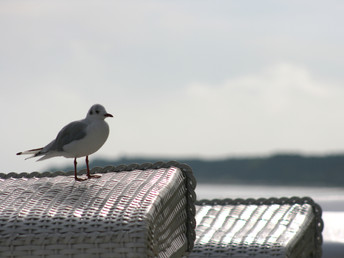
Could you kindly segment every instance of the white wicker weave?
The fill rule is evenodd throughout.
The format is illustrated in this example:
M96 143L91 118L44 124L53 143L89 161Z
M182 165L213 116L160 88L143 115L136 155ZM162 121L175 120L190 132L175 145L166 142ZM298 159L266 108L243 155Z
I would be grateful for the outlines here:
M179 257L192 249L194 237L194 208L195 195L193 191L195 186L194 180L189 181L193 174L185 172L185 166L180 168L160 162L157 166L144 164L140 167L136 165L130 167L95 169L91 173L103 173L102 177L81 182L75 181L73 177L60 173L50 175L46 173L42 174L36 173L32 174L16 175L12 173L8 175L0 174L0 257L156 257Z
M245 199L230 200L232 199L207 201L207 200L196 202L196 221L197 221L195 245L190 257L289 257L300 258L321 257L321 247L322 241L321 232L323 228L323 223L321 217L321 208L309 198L295 198L267 199Z

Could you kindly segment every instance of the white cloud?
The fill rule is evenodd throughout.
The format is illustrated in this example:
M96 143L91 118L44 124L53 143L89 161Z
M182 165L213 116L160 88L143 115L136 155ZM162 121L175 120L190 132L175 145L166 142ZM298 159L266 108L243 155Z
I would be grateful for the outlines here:
M301 99L303 103L309 99L327 99L333 96L333 87L325 83L314 80L311 76L309 71L303 67L293 65L285 63L281 63L265 69L259 73L235 78L229 79L219 85L207 85L195 83L191 84L188 88L189 95L196 99L200 100L204 103L210 103L217 106L221 104L229 108L236 107L240 109L244 106L250 106L256 108L260 111L266 113L278 113L288 111L298 105L298 109L302 109L302 103L297 102Z
M176 108L184 118L183 130L188 132L186 139L186 145L190 153L201 153L211 156L240 153L263 153L281 150L294 151L316 152L337 151L341 149L337 139L329 137L326 133L332 127L332 133L338 134L344 127L342 120L343 116L338 116L339 110L344 108L341 100L344 95L344 89L324 81L315 80L313 75L304 67L286 63L282 63L265 69L258 73L229 79L217 85L194 83L188 86L187 95L182 103ZM189 126L192 130L188 131Z
M344 88L329 82L316 80L314 75L305 67L288 63L280 63L253 74L231 78L217 84L192 83L182 89L149 99L146 95L143 102L132 102L120 111L120 116L114 120L114 145L105 147L115 149L120 153L146 155L179 156L196 156L213 157L231 155L240 155L270 153L276 151L293 151L322 153L341 150L344 145L344 140L338 137L344 129L344 116L338 111L344 108L341 100L344 96Z

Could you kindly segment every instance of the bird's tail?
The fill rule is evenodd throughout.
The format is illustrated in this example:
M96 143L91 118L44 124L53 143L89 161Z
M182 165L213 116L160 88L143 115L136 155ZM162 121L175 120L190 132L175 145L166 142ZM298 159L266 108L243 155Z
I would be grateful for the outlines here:
M44 154L39 153L44 149L42 148L36 148L38 149L33 149L21 152L19 152L15 155L31 155L31 154L33 155L27 158L25 159L27 159L35 157L42 155Z

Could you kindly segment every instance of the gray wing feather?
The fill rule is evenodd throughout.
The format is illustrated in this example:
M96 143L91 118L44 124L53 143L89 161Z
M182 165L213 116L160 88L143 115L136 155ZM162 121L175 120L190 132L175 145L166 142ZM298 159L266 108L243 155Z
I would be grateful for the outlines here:
M75 121L65 126L58 134L56 138L52 144L51 148L49 148L49 150L62 151L64 146L74 141L79 140L85 137L86 135L86 131L87 123L86 123L82 121Z

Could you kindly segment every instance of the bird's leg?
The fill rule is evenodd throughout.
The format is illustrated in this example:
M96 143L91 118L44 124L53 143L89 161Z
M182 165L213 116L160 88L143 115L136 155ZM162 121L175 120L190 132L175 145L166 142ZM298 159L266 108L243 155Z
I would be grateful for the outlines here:
M75 179L77 181L83 181L87 179L78 178L77 175L77 158L74 158L74 165Z
M92 178L98 178L102 176L98 175L91 175L90 172L89 167L89 163L88 156L86 156L86 160L85 158L87 169L87 176L89 179Z
M88 157L87 155L85 161L86 162L87 170L87 177L90 178L89 162Z

